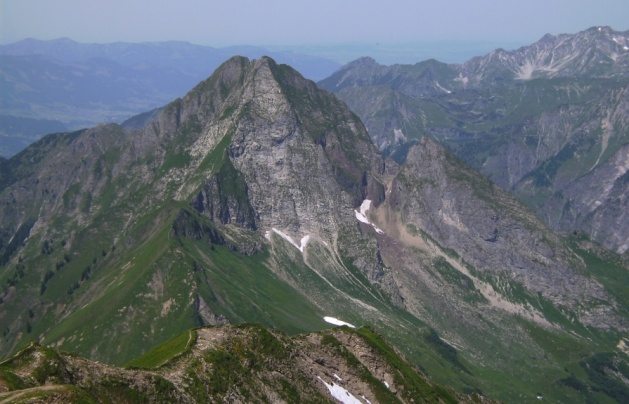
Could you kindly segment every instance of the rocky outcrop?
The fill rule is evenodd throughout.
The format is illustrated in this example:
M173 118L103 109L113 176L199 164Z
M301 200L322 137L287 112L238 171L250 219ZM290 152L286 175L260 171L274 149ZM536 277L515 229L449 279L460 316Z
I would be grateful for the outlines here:
M214 244L221 245L225 244L225 239L219 232L207 225L201 223L189 212L185 210L181 210L179 214L173 223L172 227L175 238L190 238L196 240L202 240L207 238L209 245Z
M22 399L26 395L36 394L46 402L65 403L80 400L102 400L197 403L224 402L244 403L261 401L278 403L347 401L372 403L434 401L474 402L489 403L494 401L477 394L463 395L432 383L402 358L379 336L368 329L356 331L338 330L292 338L257 326L202 328L187 332L180 337L185 343L174 349L165 344L162 352L156 351L133 362L139 364L132 368L119 368L60 353L31 344L10 360L1 363L0 398L11 402ZM156 359L163 359L162 363L153 363Z
M256 220L255 213L249 202L248 187L240 173L236 171L229 160L223 163L218 173L206 181L203 188L192 202L192 206L215 222L223 224L228 224L232 223L241 227L251 230L256 230Z

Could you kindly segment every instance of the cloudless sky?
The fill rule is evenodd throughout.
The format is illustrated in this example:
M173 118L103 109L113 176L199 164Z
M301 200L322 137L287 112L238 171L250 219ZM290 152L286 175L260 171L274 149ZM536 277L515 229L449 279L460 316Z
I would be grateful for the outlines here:
M220 47L230 45L288 45L354 43L389 43L423 41L482 41L532 43L546 34L573 33L598 25L606 25L620 31L629 30L629 0L377 0L327 0L307 1L285 0L102 0L0 0L0 43L5 44L26 38L47 39L67 37L80 42L147 42L170 40L183 40L198 44Z

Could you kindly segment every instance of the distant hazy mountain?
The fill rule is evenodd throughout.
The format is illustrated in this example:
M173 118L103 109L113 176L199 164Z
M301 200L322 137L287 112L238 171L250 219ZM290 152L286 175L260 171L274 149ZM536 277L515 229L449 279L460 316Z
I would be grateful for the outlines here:
M46 41L29 39L0 47L0 114L11 117L12 124L1 122L0 153L5 156L12 155L42 135L58 131L61 126L74 130L99 123L118 122L135 115L160 106L184 94L197 83L211 74L220 63L237 54L255 58L267 55L296 67L307 77L321 80L341 66L330 60L292 52L271 51L258 47L236 47L217 49L183 42L141 43L84 44L65 39ZM36 120L38 130L34 132L26 120Z
M47 41L31 39L23 40L12 44L0 45L0 54L7 55L42 55L64 62L78 62L96 58L107 59L124 66L139 68L150 66L152 67L173 68L189 74L202 75L203 79L210 74L223 62L232 56L239 55L251 58L259 58L266 55L284 63L290 63L306 77L315 80L324 78L340 67L339 63L332 60L293 51L269 50L261 47L251 46L235 46L224 48L215 48L207 46L195 45L187 42L177 41L150 43L131 43L121 42L105 44L88 44L76 42L66 38ZM182 95L188 90L184 89Z
M16 117L8 115L0 115L0 156L10 156L23 149L43 134L58 132L64 132L69 129L59 121L53 120L37 119L20 117Z
M319 83L322 87L334 92L364 121L375 143L383 153L402 161L410 145L425 134L439 141L501 186L512 190L525 201L554 229L566 232L582 232L609 248L621 253L629 251L629 189L627 161L629 154L629 32L618 32L606 27L594 27L576 34L547 35L534 44L513 51L497 50L457 66L428 60L414 65L381 66L371 59L365 58L354 61Z
M344 63L348 63L358 58L368 56L385 65L400 64L413 64L423 60L434 59L448 63L463 63L472 58L499 48L514 49L521 47L522 43L495 41L470 41L466 40L452 41L425 40L421 41L386 43L351 43L298 45L281 48L293 50L297 52L331 59Z

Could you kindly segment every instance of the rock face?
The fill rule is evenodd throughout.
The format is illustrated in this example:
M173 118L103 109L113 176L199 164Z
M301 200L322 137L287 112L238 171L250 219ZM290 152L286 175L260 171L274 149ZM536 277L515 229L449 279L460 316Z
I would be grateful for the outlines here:
M580 232L620 254L627 252L629 223L622 213L628 190L621 179L628 172L623 159L628 138L627 90L629 73L629 33L614 31L607 27L595 27L573 35L546 36L534 44L512 51L498 50L460 65L448 65L429 60L413 65L379 66L373 60L361 59L353 62L318 84L338 94L364 121L374 142L384 154L402 163L410 146L425 134L438 141L499 185L512 191L555 230L567 233Z
M473 267L478 277L491 273L496 278L506 277L521 284L529 291L544 297L556 304L577 311L587 301L604 301L610 298L602 285L587 276L581 263L568 251L564 249L562 240L545 227L541 221L511 196L474 171L465 168L464 164L434 141L424 138L410 149L406 162L391 182L387 205L393 213L397 214L401 223L410 224L421 230L440 245L452 247L458 254L460 259ZM606 327L605 322L596 312L583 312L580 321L586 324ZM621 319L611 321L618 324Z
M351 220L351 212L362 200L366 193L366 186L383 165L362 125L334 98L317 90L312 83L297 77L295 72L266 60L252 67L253 73L244 84L242 110L233 112L241 115L231 134L231 144L227 147L226 154L234 169L241 173L260 227L268 229L272 227L282 228L300 237L305 234L332 234L340 222Z
M627 237L629 226L626 210L629 188L626 180L629 170L627 163L629 116L626 112L629 107L629 88L626 84L621 87L610 90L592 106L555 111L539 120L537 133L545 133L549 144L553 138L559 144L535 147L534 152L545 153L548 157L534 158L528 166L530 171L510 184L516 194L529 201L538 200L530 203L547 223L554 228L565 232L580 231L618 253L626 253L629 249L629 241ZM580 127L565 121L584 116L592 117L580 122ZM509 164L503 164L498 167L509 169ZM570 118L560 118L567 111ZM538 198L540 194L547 197Z
M256 229L255 213L249 202L248 187L241 175L230 162L226 162L218 173L206 182L194 201L193 205L199 212L204 214L214 221L224 224L234 224L252 230Z
M463 391L489 390L494 398L510 399L514 387L522 397L533 400L539 391L558 401L573 397L571 377L591 389L599 388L599 377L572 373L572 366L604 351L616 362L617 335L627 330L626 266L610 253L606 255L580 239L565 240L550 231L523 206L427 137L407 145L408 155L402 164L382 159L360 120L340 101L291 69L268 58L253 61L235 56L185 96L164 107L139 130L110 124L75 133L50 135L10 160L1 161L0 220L3 224L0 242L2 292L0 306L2 325L1 351L8 354L33 337L48 345L119 366L188 329L210 324L260 323L294 335L329 328L329 318L357 325L371 324L435 380ZM247 394L265 394L265 383L257 379L247 391L219 388L225 400L246 401ZM431 63L422 73L429 82L438 76L441 64ZM175 397L201 397L202 392L167 389ZM323 393L332 387L330 378L314 382ZM195 375L206 385L214 380L205 373ZM483 376L488 372L500 372L500 381ZM357 381L355 387L367 396L366 384ZM541 372L536 358L549 357ZM189 386L193 383L177 372L173 373ZM618 382L614 372L604 378ZM241 345L229 342L239 354ZM268 363L257 355L254 363ZM275 352L266 352L270 364ZM566 350L575 354L553 356ZM297 375L290 383L301 384Z

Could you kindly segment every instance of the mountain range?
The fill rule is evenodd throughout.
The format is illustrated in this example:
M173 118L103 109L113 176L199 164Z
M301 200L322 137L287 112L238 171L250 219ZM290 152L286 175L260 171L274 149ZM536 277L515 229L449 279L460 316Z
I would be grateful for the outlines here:
M499 137L502 126L475 133L484 120L456 122L452 116L476 116L477 111L454 96L484 104L515 91L522 79L511 77L503 80L479 73L478 83L453 91L445 77L458 78L463 69L430 61L413 66L383 67L364 59L351 64L317 85L290 67L265 56L256 60L233 56L183 97L123 125L107 124L83 130L48 135L11 158L0 160L0 283L1 350L6 358L33 339L50 351L30 347L24 355L60 357L59 349L112 365L131 365L152 357L152 366L172 359L149 350L167 340L192 341L189 328L232 335L228 324L257 323L318 344L322 334L306 334L330 328L330 322L355 327L363 337L375 329L434 384L448 387L441 399L423 391L410 397L416 401L455 401L472 397L513 402L622 402L629 398L628 365L629 272L626 256L591 241L586 232L559 233L515 196L470 165L489 154L484 133ZM0 382L12 389L45 384L14 372L20 353L0 375ZM385 99L400 101L371 119L348 97L360 93L375 105ZM556 97L555 77L525 80L534 95ZM242 355L239 367L258 354L243 342L224 344L223 355ZM269 379L262 373L231 392L242 401L246 390ZM510 140L520 133L514 117L525 115L509 106ZM188 377L209 377L197 369L212 369L213 352ZM398 127L392 124L399 116L431 125ZM74 393L89 395L104 384L99 380ZM290 345L278 332L255 328L251 336L271 334ZM622 82L623 77L600 75L595 83ZM374 398L377 387L369 385L353 390ZM177 393L198 397L184 380ZM606 151L622 150L621 140L608 141ZM347 104L321 88L332 84ZM463 127L470 131L470 143L447 141L464 136ZM394 133L378 132L376 123L385 121ZM397 90L397 86L416 90L415 97ZM270 391L282 391L279 375ZM530 103L526 111L542 110L541 104ZM184 369L190 362L174 362L173 368ZM607 87L592 86L589 91L605 93ZM575 35L604 35L596 29ZM443 105L460 105L455 115ZM333 337L341 341L345 331L334 331ZM66 385L71 377L49 380ZM615 161L603 156L597 166ZM601 98L590 98L589 109ZM394 140L385 148L380 139ZM313 381L325 394L323 382Z
M474 58L461 65L447 65L433 60L411 65L380 66L371 59L361 59L349 64L318 84L334 92L364 121L374 142L382 152L402 162L410 144L425 134L438 141L500 186L513 192L555 230L566 233L581 233L621 254L628 250L629 216L627 177L628 138L629 32L616 32L607 27L595 27L573 35L545 36L535 44L512 51L497 50L485 56Z

